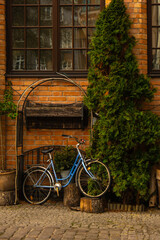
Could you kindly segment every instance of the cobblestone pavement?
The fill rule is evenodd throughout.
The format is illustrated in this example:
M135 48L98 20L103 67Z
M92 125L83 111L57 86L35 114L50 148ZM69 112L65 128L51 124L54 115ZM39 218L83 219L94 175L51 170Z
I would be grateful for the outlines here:
M150 210L143 212L106 212L99 214L94 214L71 210L68 208L63 206L62 202L57 202L49 202L42 205L35 206L26 203L22 203L18 205L10 206L0 206L0 240L8 239L13 240L42 240L46 239L53 240L125 240L160 240L160 210Z

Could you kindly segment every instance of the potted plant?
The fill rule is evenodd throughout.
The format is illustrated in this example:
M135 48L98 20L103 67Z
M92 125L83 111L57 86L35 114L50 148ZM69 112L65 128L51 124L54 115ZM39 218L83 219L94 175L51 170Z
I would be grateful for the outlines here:
M54 157L56 170L61 173L62 178L66 178L64 177L68 176L70 169L71 169L76 158L77 153L75 148L72 146L66 146L60 150L56 151Z
M6 115L12 119L16 118L16 106L13 101L13 91L11 82L9 82L7 87L5 91L4 92L3 100L0 101L0 128L1 146L1 160L0 179L0 205L5 205L10 204L10 203L12 200L10 194L6 196L5 192L9 193L7 192L15 189L15 179L16 171L14 170L5 169L4 159L3 154L3 143L2 124L2 116Z

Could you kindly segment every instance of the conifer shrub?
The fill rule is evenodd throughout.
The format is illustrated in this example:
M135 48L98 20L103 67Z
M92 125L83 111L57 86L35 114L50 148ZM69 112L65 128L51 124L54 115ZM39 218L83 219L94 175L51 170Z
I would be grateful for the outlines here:
M149 110L144 110L144 104L151 102L154 96L155 90L152 86L148 77L140 73L138 67L138 63L133 53L133 49L136 44L135 38L130 33L131 23L129 16L126 12L126 8L123 0L112 0L109 6L102 11L96 24L96 30L91 42L90 61L90 66L88 75L89 85L87 91L87 95L85 102L89 109L98 114L98 118L93 128L93 132L91 152L94 157L99 158L109 165L113 181L113 190L117 196L125 201L125 194L131 192L137 197L137 204L140 199L146 200L149 196L149 191L150 171L152 166L160 160L160 147L159 143L160 135L160 118Z

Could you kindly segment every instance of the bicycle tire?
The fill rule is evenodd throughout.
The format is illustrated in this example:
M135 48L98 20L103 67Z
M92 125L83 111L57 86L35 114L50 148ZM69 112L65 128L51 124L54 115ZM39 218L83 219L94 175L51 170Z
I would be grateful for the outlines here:
M99 161L95 160L88 162L86 165L87 170L91 172L96 178L95 180L88 175L88 174L83 167L83 165L80 169L78 175L78 185L80 190L85 196L93 198L97 198L103 196L107 191L110 185L111 181L111 180L110 172L107 166L103 163Z
M48 173L41 169L38 169L38 168L29 172L25 178L23 184L23 194L25 199L28 203L37 205L46 202L50 195L51 191L52 188L46 188L34 187L34 185L42 175L43 174L44 174L39 184L39 185L52 186L52 180Z

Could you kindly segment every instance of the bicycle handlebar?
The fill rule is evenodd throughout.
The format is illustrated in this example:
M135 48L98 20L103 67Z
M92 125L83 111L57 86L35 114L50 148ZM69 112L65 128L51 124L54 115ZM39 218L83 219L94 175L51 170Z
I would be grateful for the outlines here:
M85 140L81 139L79 140L78 138L71 135L66 135L62 134L63 137L72 138L73 138L78 142L76 143L83 144L85 143Z
M66 135L62 134L63 137L66 137L71 138L73 136L69 135Z

